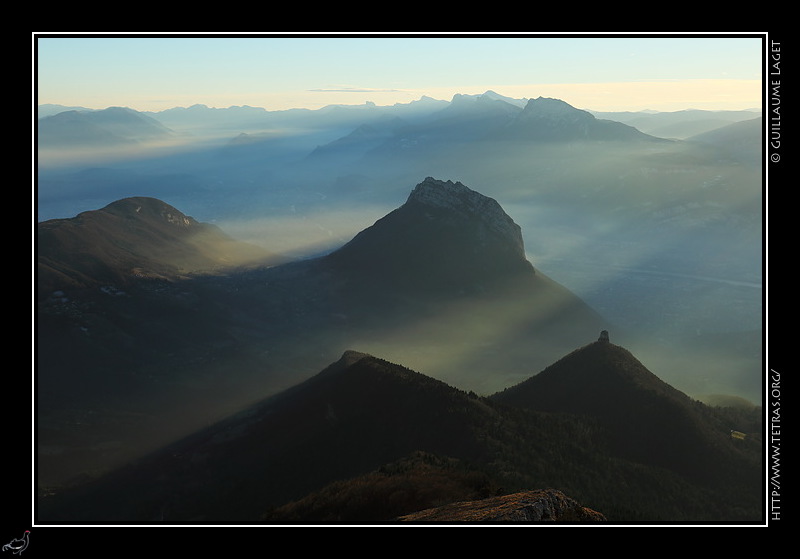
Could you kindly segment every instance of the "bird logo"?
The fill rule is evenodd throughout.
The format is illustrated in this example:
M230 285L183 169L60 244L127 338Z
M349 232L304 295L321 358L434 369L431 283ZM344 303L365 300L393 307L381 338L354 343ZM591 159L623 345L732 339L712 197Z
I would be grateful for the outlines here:
M13 554L20 554L27 548L29 541L29 537L30 531L26 530L22 538L18 539L16 538L11 541L3 546L3 551L12 551Z

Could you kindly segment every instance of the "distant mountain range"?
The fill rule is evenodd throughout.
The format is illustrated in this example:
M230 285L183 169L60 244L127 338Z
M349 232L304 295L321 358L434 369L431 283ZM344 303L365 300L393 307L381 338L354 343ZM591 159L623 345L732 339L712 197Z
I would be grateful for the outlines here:
M620 122L632 126L645 133L663 138L685 139L729 125L737 122L754 119L761 115L760 109L734 111L715 111L694 109L669 112L648 111L634 112L615 112L589 111L597 117Z
M670 141L646 134L623 122L600 118L557 99L512 100L490 92L478 96L456 95L450 103L427 99L393 107L337 106L319 110L267 111L251 107L211 108L199 106L148 114L117 108L94 111L69 111L39 119L39 211L52 214L48 207L68 205L74 197L85 200L104 200L98 207L128 196L150 196L164 200L202 218L217 220L263 211L311 213L343 205L375 204L393 208L405 195L407 187L425 176L456 176L496 198L511 189L506 198L571 212L577 220L593 222L615 219L625 230L677 227L676 236L687 229L675 219L688 219L687 226L714 224L739 231L761 223L738 223L744 216L753 221L746 197L758 197L760 131L755 127L732 129L723 141ZM161 141L171 138L177 151L148 151L147 137ZM58 169L58 145L71 154L68 167ZM727 192L697 187L715 181ZM140 150L116 151L118 140ZM643 176L652 187L644 191L636 186ZM759 116L743 110L730 120ZM92 145L93 152L74 153L78 147ZM593 209L593 215L583 217L585 204ZM730 176L731 165L739 169Z
M37 143L40 150L69 149L92 147L103 151L124 146L145 148L148 142L184 141L226 135L243 147L242 140L274 143L275 133L309 136L311 144L292 144L297 148L329 154L334 151L339 156L351 153L353 148L391 150L399 147L412 153L441 141L558 141L593 140L597 141L640 140L656 137L684 139L733 123L758 117L756 111L681 111L673 113L607 113L579 110L561 100L549 98L513 99L488 91L481 95L456 95L449 101L440 101L424 97L415 102L384 107L369 104L358 106L331 106L316 110L299 109L272 111L246 106L220 109L199 105L179 107L158 112L140 112L121 107L111 107L99 110L41 105L37 122ZM666 127L665 122L674 122L672 132ZM681 132L674 128L683 125Z
M236 130L241 131L262 130L276 125L302 123L312 124L316 127L347 126L351 125L354 115L363 120L383 120L392 118L411 119L427 116L437 111L475 100L492 103L498 108L508 105L522 110L532 99L518 99L500 95L492 90L479 95L456 94L451 100L438 100L424 96L413 102L388 106L379 106L372 103L361 105L334 105L315 110L299 109L272 111L260 107L238 106L223 108L214 108L199 104L188 107L177 107L160 111L139 112L143 117L155 119L172 130ZM597 111L586 107L584 111L602 120L619 122L635 128L646 134L662 138L683 139L736 122L751 119L760 115L760 109L732 111L686 110L666 112L662 111L637 111L619 112ZM36 107L39 121L65 112L85 114L110 110L115 111L119 108L95 109L48 104Z
M316 149L305 164L318 165L326 163L319 156L323 154L330 160L332 151L340 158L331 162L339 169L348 159L341 160L345 146L351 159L354 150L361 155L360 164L367 167L387 165L398 171L401 165L418 165L418 159L430 162L465 155L483 158L493 155L498 148L504 149L511 143L535 149L538 144L583 141L595 142L662 141L619 122L598 119L588 112L577 109L558 99L540 98L528 100L522 105L486 92L479 96L456 95L446 107L430 114L427 118L383 120L370 124L371 130L382 133L363 134L346 136L350 141L344 144L342 139Z
M37 120L37 143L39 148L65 147L69 148L84 147L104 148L160 140L173 136L174 133L155 119L132 109L117 107L113 107L98 111L69 110L53 114Z

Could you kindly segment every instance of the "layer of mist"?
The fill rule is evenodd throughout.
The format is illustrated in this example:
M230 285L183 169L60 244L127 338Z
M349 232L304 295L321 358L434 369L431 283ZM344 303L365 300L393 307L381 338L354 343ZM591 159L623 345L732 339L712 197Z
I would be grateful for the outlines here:
M522 228L529 259L534 266L580 296L614 325L616 338L640 357L658 376L691 394L730 393L759 402L762 315L762 168L717 146L690 141L688 133L663 135L681 141L531 141L502 135L523 106L488 95L458 98L459 105L429 100L392 107L335 107L317 111L265 111L253 108L209 109L201 106L147 114L170 130L170 137L78 153L76 145L40 149L37 182L37 220L70 217L127 196L154 196L200 221L215 223L230 235L291 258L306 258L332 251L404 201L409 187L428 175L459 181L497 200ZM394 354L388 345L376 343L358 349L425 369L435 368L435 360L418 363ZM659 130L653 114L624 119L655 135ZM717 116L742 121L759 113ZM705 132L711 124L696 121L693 131ZM742 346L742 335L757 341Z

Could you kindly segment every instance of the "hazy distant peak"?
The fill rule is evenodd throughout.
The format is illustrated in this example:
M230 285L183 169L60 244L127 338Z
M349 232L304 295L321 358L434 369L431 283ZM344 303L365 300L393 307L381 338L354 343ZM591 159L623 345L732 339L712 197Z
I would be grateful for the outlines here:
M480 94L455 94L451 100L451 104L456 106L468 104L472 105L477 104L481 104L481 105L490 103L501 102L518 107L524 106L524 102L519 100L500 95L490 90Z
M139 112L128 107L122 106L110 106L103 110L110 114L136 114Z
M462 94L458 93L454 94L450 102L451 105L456 106L470 104L470 105L474 104L478 102L482 99L482 96L478 95Z
M525 107L524 114L550 115L554 116L569 115L580 115L594 120L594 117L591 113L574 107L568 103L562 100L554 98L540 97L533 99L529 99Z
M530 140L563 141L588 140L600 141L625 140L658 140L628 125L616 121L599 119L589 112L575 107L560 99L541 97L529 100L517 118L506 131L507 136Z
M524 108L528 101L526 98L518 99L502 95L491 90L487 90L486 92L481 95L482 98L494 100L502 101L521 108Z

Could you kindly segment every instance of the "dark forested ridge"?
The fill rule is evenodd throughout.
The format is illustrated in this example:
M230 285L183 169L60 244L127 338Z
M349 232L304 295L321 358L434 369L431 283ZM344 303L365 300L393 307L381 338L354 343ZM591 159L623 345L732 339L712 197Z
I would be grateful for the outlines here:
M39 504L39 519L60 522L143 522L386 523L397 517L448 502L472 500L538 488L554 488L615 522L758 521L761 517L759 480L750 476L759 461L759 445L726 436L724 416L702 406L702 420L682 422L683 436L694 440L709 431L706 446L674 450L727 452L728 469L717 483L640 456L634 457L616 445L616 427L590 415L536 410L465 392L409 369L362 353L348 351L336 362L312 378L252 408L193 435L92 484L56 495ZM648 387L628 396L647 398Z
M540 411L571 414L592 418L607 429L610 435L609 443L615 454L637 462L668 469L687 479L721 488L756 487L761 474L761 458L756 441L760 440L760 424L756 418L758 408L737 417L696 401L665 383L653 374L627 350L603 338L571 353L533 377L492 397L499 401ZM750 439L745 441L732 438L731 431L749 432Z

